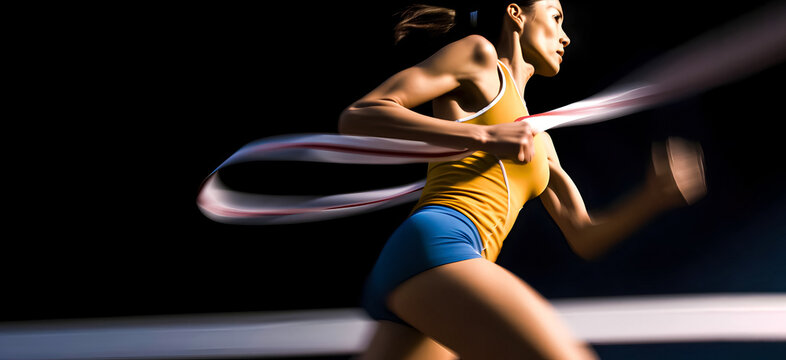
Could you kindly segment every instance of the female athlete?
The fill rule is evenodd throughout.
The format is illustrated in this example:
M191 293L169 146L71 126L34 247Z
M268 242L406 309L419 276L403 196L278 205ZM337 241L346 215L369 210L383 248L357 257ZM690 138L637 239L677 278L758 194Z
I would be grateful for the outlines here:
M351 105L341 114L339 127L342 134L389 137L421 141L452 148L474 150L473 154L458 161L429 163L426 188L410 216L389 238L368 278L362 305L379 324L363 358L368 359L583 359L597 358L590 346L574 336L547 301L520 278L494 262L524 203L538 197L575 253L586 259L596 258L660 212L695 201L706 193L700 147L674 138L662 147L653 147L653 166L643 187L604 216L590 216L575 184L562 168L552 140L546 132L536 133L526 121L516 121L529 114L522 96L529 79L536 75L551 77L558 73L570 39L563 29L564 12L559 0L543 0L504 4L492 13L461 14L451 9L433 6L414 6L405 11L395 33L401 39L415 31L444 32L466 18L480 29L488 17L495 28L490 35L472 34L447 44L428 58L397 73ZM412 108L431 101L433 116L417 113Z

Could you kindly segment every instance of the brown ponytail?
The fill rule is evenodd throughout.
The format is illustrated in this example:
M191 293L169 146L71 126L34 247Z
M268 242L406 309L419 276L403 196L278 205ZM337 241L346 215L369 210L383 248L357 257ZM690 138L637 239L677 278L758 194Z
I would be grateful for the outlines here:
M468 35L472 33L483 35L493 43L497 40L501 29L506 7L513 1L491 0L483 0L471 7L456 1L448 2L452 8L436 5L429 5L421 4L411 5L396 14L398 21L393 29L394 44L400 44L404 39L413 38L421 38L432 39L441 38L452 34L454 38ZM516 2L527 12L537 0L522 0Z
M393 38L394 44L399 51L395 52L397 65L408 66L427 57L449 43L471 34L478 34L483 36L491 42L496 43L501 32L506 8L511 1L493 0L484 0L473 6L468 6L459 1L442 1L434 0L438 5L430 5L418 4L409 6L395 14L393 32ZM518 2L526 11L538 0L523 0ZM431 2L433 0L418 0ZM446 3L451 5L440 6Z
M414 34L421 35L426 35L429 37L437 37L446 34L456 26L455 18L457 14L455 10L443 7L430 5L416 4L408 7L397 14L400 20L394 27L393 33L394 37L394 43L398 44L404 39Z

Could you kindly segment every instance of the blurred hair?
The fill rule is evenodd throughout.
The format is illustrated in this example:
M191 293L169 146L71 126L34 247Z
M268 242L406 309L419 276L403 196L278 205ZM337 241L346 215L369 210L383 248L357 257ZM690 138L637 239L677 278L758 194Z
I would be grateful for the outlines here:
M415 36L422 36L433 37L445 35L456 26L456 10L438 6L419 4L409 6L398 13L399 21L394 27L393 33L394 37L394 43L398 44L405 38Z
M515 3L526 10L539 0L527 0L525 1L487 1L474 5L461 5L454 1L452 5L448 6L429 4L413 4L396 13L398 20L393 28L394 44L401 44L404 40L413 41L432 41L444 38L452 40L472 34L480 34L492 42L496 42L502 27L505 11L509 4Z

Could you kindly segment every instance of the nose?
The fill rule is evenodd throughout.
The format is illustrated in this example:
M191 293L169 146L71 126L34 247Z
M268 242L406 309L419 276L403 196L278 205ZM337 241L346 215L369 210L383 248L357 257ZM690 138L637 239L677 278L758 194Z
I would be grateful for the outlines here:
M570 44L570 40L566 33L563 30L559 39L559 42L562 44L563 48L568 46Z

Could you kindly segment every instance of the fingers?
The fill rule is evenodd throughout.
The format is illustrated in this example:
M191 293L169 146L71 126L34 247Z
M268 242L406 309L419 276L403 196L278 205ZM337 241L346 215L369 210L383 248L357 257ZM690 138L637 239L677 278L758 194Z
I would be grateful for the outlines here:
M528 133L533 136L535 135L535 131L534 129L528 122L524 121L520 121L515 124L517 124Z
M490 125L487 129L490 139L483 149L493 154L501 159L509 160L519 164L525 164L530 162L534 157L534 138L535 132L529 123L522 121L520 122L509 123L494 125Z
M534 156L534 150L530 147L525 149L523 147L518 156L516 160L513 162L520 164L526 164L532 161L532 160Z
M672 175L677 186L684 199L690 204L695 202L706 194L706 182L702 147L697 143L689 142L683 139L675 138L668 138L666 146L669 165Z
M520 121L516 123L523 131L523 136L520 140L519 148L519 152L516 160L517 163L524 164L531 162L534 157L534 140L535 132L529 123L524 121Z
M672 202L676 205L689 205L694 203L704 196L707 191L702 147L697 143L688 141L680 138L670 137L663 143L653 143L652 150L652 168L653 172L650 184L657 193L661 194L664 201Z

